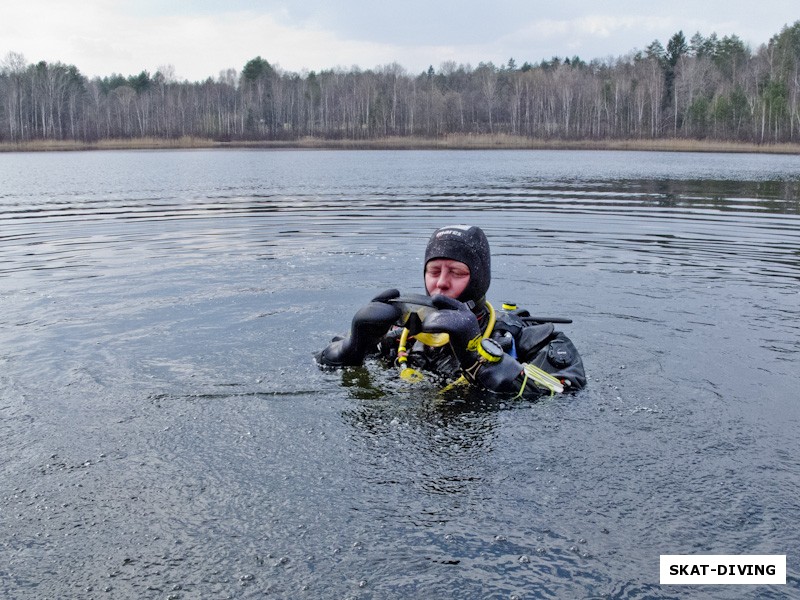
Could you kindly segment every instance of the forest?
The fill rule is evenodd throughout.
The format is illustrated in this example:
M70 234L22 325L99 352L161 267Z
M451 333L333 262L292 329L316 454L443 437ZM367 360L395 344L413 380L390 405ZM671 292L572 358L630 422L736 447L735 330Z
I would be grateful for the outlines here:
M735 35L724 36L695 34L688 39L681 30L663 43L657 40L625 56L587 62L578 57L554 58L537 63L480 63L477 67L449 62L414 75L396 63L365 70L356 67L297 73L283 71L257 55L238 72L232 68L202 82L177 81L171 68L129 76L85 77L76 66L42 61L31 65L21 54L10 52L0 64L0 142L13 143L41 140L175 139L189 137L226 141L296 140L309 137L330 140L371 140L391 137L432 138L454 135L501 134L546 140L650 140L667 139L710 140L764 144L800 142L800 21L787 26L755 50Z

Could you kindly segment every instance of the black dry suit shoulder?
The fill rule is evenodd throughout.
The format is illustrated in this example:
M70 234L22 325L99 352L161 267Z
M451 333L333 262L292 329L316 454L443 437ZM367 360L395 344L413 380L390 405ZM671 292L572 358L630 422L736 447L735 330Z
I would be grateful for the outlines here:
M518 347L519 356L529 356L533 355L543 348L551 338L554 332L554 325L551 323L543 323L545 324L532 325L525 327L519 336Z

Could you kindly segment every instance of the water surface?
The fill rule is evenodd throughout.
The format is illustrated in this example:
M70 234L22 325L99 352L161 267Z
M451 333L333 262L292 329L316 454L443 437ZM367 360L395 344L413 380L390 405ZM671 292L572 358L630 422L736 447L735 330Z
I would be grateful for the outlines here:
M0 154L0 447L2 454L0 589L6 597L339 598L771 598L800 597L798 574L800 467L797 442L800 335L800 158L793 156L601 152L201 151ZM355 309L386 287L421 292L423 248L433 228L459 222L481 224L493 247L492 301L513 300L537 313L573 318L564 328L583 354L591 384L577 395L524 403L444 400L429 383L411 386L374 364L346 373L321 373L310 357L334 335L344 333ZM658 581L659 554L788 554L789 584L775 587L660 587Z

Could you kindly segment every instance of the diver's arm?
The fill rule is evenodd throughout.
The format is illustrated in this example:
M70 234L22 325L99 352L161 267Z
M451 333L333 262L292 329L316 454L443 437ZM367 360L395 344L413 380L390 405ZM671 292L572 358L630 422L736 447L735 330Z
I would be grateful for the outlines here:
M499 361L492 363L479 356L475 357L476 361L471 367L467 367L463 371L466 378L486 389L499 393L515 394L520 395L525 389L525 379L523 366L511 356L504 353Z
M400 309L394 304L388 303L387 300L398 297L400 291L394 289L388 290L377 296L368 304L360 309L353 317L350 334L347 338L334 340L324 349L314 357L321 366L335 367L354 366L361 365L366 355L376 350L377 344L401 315Z

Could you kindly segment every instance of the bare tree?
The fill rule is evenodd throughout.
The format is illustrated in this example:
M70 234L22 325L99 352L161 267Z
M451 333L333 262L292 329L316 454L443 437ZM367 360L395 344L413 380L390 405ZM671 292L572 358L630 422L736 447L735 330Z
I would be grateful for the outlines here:
M31 139L85 139L144 136L171 138L186 135L223 139L296 139L303 136L362 139L388 136L438 136L453 133L506 133L528 137L573 139L702 137L763 142L797 141L800 131L800 20L753 52L736 37L695 34L688 44L680 31L665 46L656 40L645 49L614 59L586 63L575 57L519 65L513 60L499 68L491 63L481 63L476 69L450 61L420 74L410 74L396 63L369 70L336 68L319 72L284 72L258 56L245 64L240 74L232 68L202 82L177 81L173 66L160 67L152 78L146 71L128 77L116 74L88 81L74 66L42 62L29 66L21 54L10 53L0 65L0 141L16 142Z

